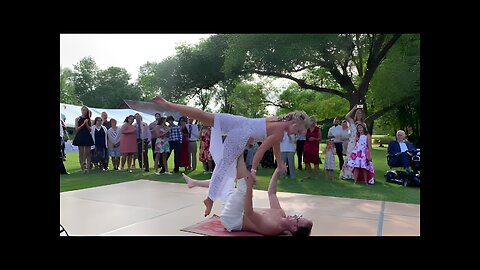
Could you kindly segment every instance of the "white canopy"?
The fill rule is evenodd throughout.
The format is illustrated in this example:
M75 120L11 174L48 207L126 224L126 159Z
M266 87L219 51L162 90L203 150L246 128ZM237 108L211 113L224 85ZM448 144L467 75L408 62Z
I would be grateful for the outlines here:
M117 120L117 125L119 126L123 125L123 122L128 115L133 115L139 113L142 117L144 122L149 124L155 120L155 116L131 109L114 109L92 108L88 108L93 112L91 117L92 121L96 116L100 117L102 112L107 112L109 121L112 117ZM71 128L75 127L75 119L81 115L81 106L68 104L60 103L60 116L62 113L66 116L65 122L66 126Z

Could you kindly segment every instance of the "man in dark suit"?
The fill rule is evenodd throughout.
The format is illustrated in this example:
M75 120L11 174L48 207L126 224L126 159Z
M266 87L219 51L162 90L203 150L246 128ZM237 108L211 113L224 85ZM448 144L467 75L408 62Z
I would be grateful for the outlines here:
M405 132L402 130L398 130L396 134L397 140L389 143L388 148L388 165L394 167L404 167L408 173L410 170L410 162L412 155L410 151L414 151L416 149L412 142L404 141L405 137Z

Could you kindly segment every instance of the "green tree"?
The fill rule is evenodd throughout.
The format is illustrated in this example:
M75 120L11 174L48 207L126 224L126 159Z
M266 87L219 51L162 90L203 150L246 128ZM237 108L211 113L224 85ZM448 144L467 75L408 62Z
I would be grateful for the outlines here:
M122 99L127 99L138 100L142 94L140 88L134 85L129 84L130 76L126 69L117 67L109 67L108 69L99 71L97 75L97 86L90 96L92 98L89 102L90 106L104 108L117 108L122 101Z
M224 55L224 51L227 45L227 40L225 35L215 35L194 45L190 45L182 44L176 47L176 54L167 58L158 64L155 70L154 78L151 83L158 88L158 92L166 98L175 102L185 103L187 99L191 99L196 97L203 108L207 107L213 92L217 92L218 89L222 89L222 81L225 85L224 75L222 71Z
M258 84L238 83L233 89L231 93L228 97L229 101L232 105L231 113L247 117L258 118L264 117L268 113L266 109L266 94L262 91L263 85L259 83Z
M396 130L411 126L420 133L420 39L419 35L413 34L404 34L398 41L382 64L378 69L376 74L371 83L371 92L369 96L369 101L372 108L379 112L385 111L386 113L377 120L376 124L382 131L382 133L394 135Z
M138 100L142 95L142 90L138 85L129 83L130 75L125 68L115 67L110 67L105 70L98 69L94 59L90 57L84 57L74 66L74 70L72 75L75 92L75 94L82 103L82 104L93 107L108 108L116 108L122 101L122 99L129 99Z
M184 76L179 72L180 66L179 58L176 56L169 56L161 62L156 66L155 75L154 79L152 80L152 84L158 88L158 93L164 97L168 100L178 103L185 103L186 97L186 90L183 86L182 77Z
M267 34L253 34L249 35L232 35L229 40L229 47L226 52L225 63L225 71L229 74L256 74L273 77L289 79L296 83L303 89L309 89L320 92L336 95L348 101L349 108L361 103L367 105L367 95L372 78L389 51L401 36L400 34ZM365 105L365 111L367 115L367 121L370 127L374 120L384 113L373 112L369 115L369 107Z
M60 102L63 103L75 105L81 105L82 103L78 98L75 93L75 89L73 81L73 77L72 70L68 68L64 68L60 67Z
M200 89L197 96L198 100L195 103L196 106L200 106L202 110L207 111L211 111L209 108L210 101L214 98L215 94L215 88L213 87L211 87L207 89Z
M159 86L156 79L156 71L159 63L153 62L148 62L141 66L140 69L139 75L136 82L138 86L142 91L141 95L141 99L149 101L155 96L159 94Z
M229 80L225 80L218 83L216 89L216 100L217 104L220 104L220 112L224 113L228 113L232 114L233 112L233 106L232 101L230 98L233 92L233 90L239 81L235 79L227 79Z
M83 103L88 105L94 98L93 93L96 87L97 83L97 74L99 70L94 59L91 57L84 57L74 66L73 77L73 81L75 88L75 94Z
M296 110L304 110L309 115L315 116L319 122L332 122L333 118L339 116L344 116L348 110L348 105L339 97L335 95L323 93L311 90L301 90L297 84L291 84L288 89L283 92L279 97L279 101L283 106L276 112L279 114L284 114Z

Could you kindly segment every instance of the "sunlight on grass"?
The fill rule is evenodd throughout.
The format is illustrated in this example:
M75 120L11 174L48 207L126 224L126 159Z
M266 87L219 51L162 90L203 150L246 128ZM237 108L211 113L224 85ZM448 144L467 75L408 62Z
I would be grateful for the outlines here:
M305 170L297 171L297 178L294 180L284 177L279 180L278 189L279 192L287 192L338 197L388 201L418 204L420 203L420 188L416 187L404 187L400 185L392 183L386 183L384 179L384 175L389 168L386 163L386 147L378 147L378 145L374 145L372 153L372 157L375 170L375 185L354 184L352 180L341 180L337 179L333 181L327 180L324 174L322 163L320 166L320 172L317 177L310 179L304 179L305 175ZM106 185L141 179L177 183L184 183L181 173L185 169L180 167L180 173L171 175L164 175L158 176L154 174L153 165L153 159L150 151L149 153L150 163L150 172L145 172L137 168L134 172L118 171L111 170L107 171L93 170L87 174L82 174L79 163L78 153L67 153L67 158L65 166L70 175L60 175L60 191L62 192ZM274 169L259 167L257 174L257 184L255 188L261 190L267 190L270 178L273 173ZM197 167L196 171L188 172L189 176L196 179L207 179L212 175L203 173L202 163L197 160ZM169 160L169 169L173 170L173 156ZM326 146L322 143L319 149L323 150ZM322 160L324 159L324 154L321 154ZM109 168L113 168L111 162ZM339 172L337 168L336 172L337 176ZM294 161L297 162L296 156Z

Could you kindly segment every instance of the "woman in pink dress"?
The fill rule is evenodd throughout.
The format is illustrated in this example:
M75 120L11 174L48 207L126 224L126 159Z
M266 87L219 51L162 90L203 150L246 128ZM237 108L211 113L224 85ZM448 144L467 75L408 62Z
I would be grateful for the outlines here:
M168 171L168 164L167 159L170 152L170 147L168 137L168 133L170 132L170 128L166 124L166 117L161 117L157 119L157 123L153 130L157 137L155 143L155 165L154 167L157 176L163 173L169 175L173 174ZM162 171L158 171L161 164Z
M316 124L315 118L311 117L311 125L306 131L304 147L304 152L303 156L306 169L306 178L311 178L311 168L310 163L314 164L314 174L318 177L320 160L319 153L319 145L321 137L321 132L320 128Z
M357 131L356 136L357 140L352 152L348 161L348 165L353 168L354 182L364 182L370 184L374 184L374 168L372 163L371 152L371 137L364 123L357 123L356 126Z
M132 172L132 162L134 155L137 151L136 132L136 128L133 124L134 120L134 115L130 115L126 117L123 125L122 125L120 133L121 133L120 140L120 152L122 157L120 170L124 170L125 162L127 158L127 165L129 172Z

